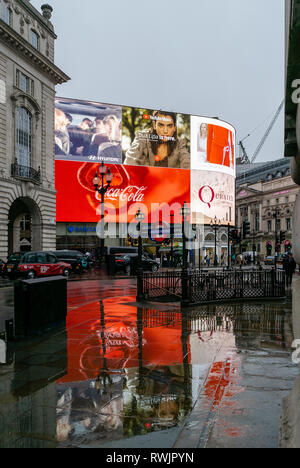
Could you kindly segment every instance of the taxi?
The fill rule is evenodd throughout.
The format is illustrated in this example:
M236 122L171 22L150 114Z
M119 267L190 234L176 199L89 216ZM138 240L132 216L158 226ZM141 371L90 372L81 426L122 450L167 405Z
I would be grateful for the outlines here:
M11 277L24 277L28 279L33 279L37 277L41 277L61 275L68 277L71 273L72 269L71 265L67 263L59 261L56 256L49 252L28 252L19 257L17 262L13 265L9 265L9 260L6 266L6 274Z

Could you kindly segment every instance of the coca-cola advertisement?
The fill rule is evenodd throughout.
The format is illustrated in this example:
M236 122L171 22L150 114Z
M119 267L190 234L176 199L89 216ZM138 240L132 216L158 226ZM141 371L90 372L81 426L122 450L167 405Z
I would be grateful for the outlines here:
M145 222L158 222L161 215L165 221L170 222L170 211L174 213L174 223L181 223L180 209L185 201L189 204L190 198L190 170L173 169L171 178L168 168L116 165L108 165L113 175L113 180L105 195L105 222L128 223L135 219L136 212L141 207L145 216ZM95 192L93 181L96 172L99 168L99 163L87 163L67 161L56 161L57 218L57 222L99 222L101 215L101 196Z

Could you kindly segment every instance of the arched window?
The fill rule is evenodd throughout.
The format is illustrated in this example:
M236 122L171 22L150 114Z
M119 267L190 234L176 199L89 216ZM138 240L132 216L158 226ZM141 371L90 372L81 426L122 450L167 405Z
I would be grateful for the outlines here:
M4 22L10 26L12 26L12 11L10 7L6 5L3 5L2 8L2 15L1 15Z
M32 147L32 117L30 113L26 108L22 107L18 107L16 113L16 157L18 164L27 167L31 167Z
M210 233L206 235L205 240L206 241L214 241L215 237L213 236L215 235Z
M31 30L31 35L30 40L31 44L35 49L39 50L39 35L33 30Z

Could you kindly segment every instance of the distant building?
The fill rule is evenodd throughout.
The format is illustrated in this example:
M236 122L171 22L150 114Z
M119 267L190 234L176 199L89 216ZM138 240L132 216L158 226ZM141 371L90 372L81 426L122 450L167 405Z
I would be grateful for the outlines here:
M56 37L51 20L52 8L48 5L43 5L41 15L28 0L0 0L0 177L0 258L5 259L12 251L54 249L56 245L56 198L54 172L54 108L55 86L69 80L68 76L54 65L54 45Z
M292 228L292 222L294 206L299 188L291 178L290 163L289 159L285 158L272 162L238 166L237 175L236 208L237 226L242 234L243 221L250 221L250 234L246 239L242 240L241 246L243 251L253 251L254 246L260 260L263 260L267 253L275 255L275 248L276 238L279 239L281 231L285 233L286 238L285 242L281 244L281 252L293 247Z

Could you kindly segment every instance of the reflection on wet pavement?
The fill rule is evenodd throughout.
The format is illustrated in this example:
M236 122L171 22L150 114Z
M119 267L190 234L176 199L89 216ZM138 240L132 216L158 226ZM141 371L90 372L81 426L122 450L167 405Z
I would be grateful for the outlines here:
M49 336L15 344L9 351L7 363L0 366L0 447L154 447L158 448L219 447L277 447L281 400L292 388L298 367L292 364L290 346L293 341L290 303L215 305L199 307L182 312L177 304L141 305L135 303L135 283L126 279L112 282L105 280L101 282L69 283L69 307L66 330L57 330Z

